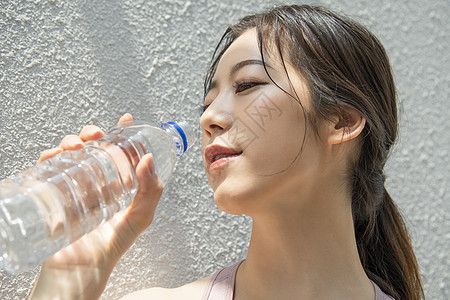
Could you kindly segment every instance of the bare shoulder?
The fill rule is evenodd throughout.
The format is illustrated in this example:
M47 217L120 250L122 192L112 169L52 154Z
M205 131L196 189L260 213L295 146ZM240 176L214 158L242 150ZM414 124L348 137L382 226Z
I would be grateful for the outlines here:
M166 288L151 288L143 290L138 291L130 294L120 299L125 300L178 300L182 299L191 300L200 300L212 276L209 276L202 279L190 283L177 288L170 289Z

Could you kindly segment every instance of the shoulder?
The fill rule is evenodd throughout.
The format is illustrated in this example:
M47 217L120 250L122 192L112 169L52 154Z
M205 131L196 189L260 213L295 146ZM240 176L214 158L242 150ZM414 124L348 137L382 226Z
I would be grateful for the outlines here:
M211 278L211 275L202 279L190 283L177 288L170 289L168 288L151 288L143 290L138 291L130 294L120 299L123 300L139 300L143 299L160 300L178 300L182 299L191 300L200 300L204 293Z

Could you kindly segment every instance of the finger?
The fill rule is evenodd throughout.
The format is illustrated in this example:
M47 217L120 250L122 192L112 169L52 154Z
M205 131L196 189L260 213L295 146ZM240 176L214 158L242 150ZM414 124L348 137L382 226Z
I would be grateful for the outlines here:
M108 230L114 233L111 237L107 250L109 259L117 261L127 250L144 230L152 223L155 210L162 193L162 183L158 178L155 171L152 154L146 154L141 159L136 169L136 175L138 182L138 189L135 197L129 208L123 213L116 214L114 218L103 225L111 225L114 231Z
M125 114L119 119L118 123L121 124L121 123L133 121L133 118L131 114L127 113Z
M88 125L82 128L79 136L83 142L84 141L97 140L102 137L103 137L104 133L98 126L92 125Z
M138 189L134 200L127 214L127 218L131 226L134 227L134 232L141 232L151 224L155 211L163 190L163 185L156 173L153 159L153 155L149 153L143 156L136 169L136 175L138 183Z
M154 162L153 153L148 153L142 157L137 166L136 171L136 175L138 183L138 187L139 191L143 193L147 193L154 190L154 188L159 188L160 181L156 173Z
M64 149L63 149L59 147L55 148L49 149L43 151L40 156L37 162L38 163L39 163L52 157L64 151Z
M64 137L59 146L59 147L64 149L65 150L78 150L82 148L83 148L84 144L80 137L75 135L68 135Z

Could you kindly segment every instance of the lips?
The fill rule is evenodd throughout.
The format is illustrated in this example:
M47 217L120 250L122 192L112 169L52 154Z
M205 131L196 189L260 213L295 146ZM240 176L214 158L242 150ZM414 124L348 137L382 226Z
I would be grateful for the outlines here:
M205 150L205 159L211 171L214 167L218 167L221 166L225 163L229 162L232 159L238 157L241 153L242 155L242 151L238 151L224 146L218 145L210 145L212 146L208 146Z

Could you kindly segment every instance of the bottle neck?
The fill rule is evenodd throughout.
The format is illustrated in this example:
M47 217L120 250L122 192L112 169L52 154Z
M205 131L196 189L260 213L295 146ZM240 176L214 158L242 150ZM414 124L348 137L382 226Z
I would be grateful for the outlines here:
M161 125L161 128L166 131L169 135L173 137L173 141L175 145L176 149L176 154L177 156L181 156L190 146L188 140L188 139L182 127L177 124L178 123L172 122L168 122Z

